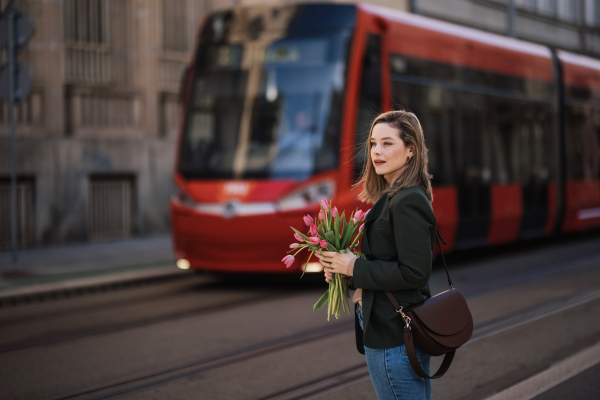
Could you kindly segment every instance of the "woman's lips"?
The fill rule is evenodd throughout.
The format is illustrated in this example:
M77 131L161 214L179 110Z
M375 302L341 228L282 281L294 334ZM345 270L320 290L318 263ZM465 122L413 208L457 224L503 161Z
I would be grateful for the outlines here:
M374 161L374 163L376 166L381 165L385 163L385 161Z

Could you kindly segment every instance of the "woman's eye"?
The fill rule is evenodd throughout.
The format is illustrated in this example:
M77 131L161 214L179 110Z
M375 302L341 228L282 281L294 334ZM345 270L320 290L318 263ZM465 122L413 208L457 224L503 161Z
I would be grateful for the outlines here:
M372 147L376 144L373 142L371 142L370 145Z
M390 145L393 143L389 142L385 142L384 145Z

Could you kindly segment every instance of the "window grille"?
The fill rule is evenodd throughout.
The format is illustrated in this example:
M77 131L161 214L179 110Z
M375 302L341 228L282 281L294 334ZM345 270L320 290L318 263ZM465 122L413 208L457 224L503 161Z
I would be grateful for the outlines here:
M80 110L81 114L80 116L81 126L86 127L134 127L136 124L134 108L135 108L135 99L131 96L106 96L82 95L80 98L81 106Z
M17 124L24 125L40 125L42 121L42 95L38 92L33 92L27 99L26 101L15 106L15 120ZM4 126L8 127L10 121L9 104L2 102L0 105L0 126Z
M110 25L109 12L109 0L64 0L64 31L66 47L66 58L65 67L66 79L71 82L109 83L112 76L112 60L109 45L110 41L109 32Z
M162 43L163 49L168 50L187 52L189 49L188 26L187 21L187 0L162 0L163 22Z
M132 228L133 190L133 178L128 178L97 177L90 179L89 200L89 235L92 240L122 238L131 236Z
M178 126L179 108L179 103L177 95L170 95L166 93L162 95L161 102L161 136L173 138L176 134Z
M34 234L33 180L18 180L17 185L17 202L18 244L20 248L24 248L29 247L33 244ZM11 203L10 198L11 188L10 179L2 179L0 182L0 250L8 250L12 248L11 231Z

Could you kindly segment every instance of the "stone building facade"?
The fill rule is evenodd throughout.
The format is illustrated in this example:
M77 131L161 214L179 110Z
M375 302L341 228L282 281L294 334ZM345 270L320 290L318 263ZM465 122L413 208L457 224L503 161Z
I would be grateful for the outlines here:
M207 11L234 6L258 3L278 4L286 1L222 0L16 0L17 4L27 13L36 25L36 32L28 46L17 58L31 69L34 83L32 94L25 103L17 107L17 161L20 247L66 242L109 239L169 231L168 201L174 190L172 178L179 110L178 97L181 75L190 57L199 23ZM600 0L514 0L516 5L515 36L521 38L593 55L600 53ZM507 0L372 0L373 3L421 14L508 35ZM9 182L9 130L8 105L0 103L0 249L10 249ZM0 8L4 9L9 1L0 0ZM6 63L6 54L1 54L1 61Z

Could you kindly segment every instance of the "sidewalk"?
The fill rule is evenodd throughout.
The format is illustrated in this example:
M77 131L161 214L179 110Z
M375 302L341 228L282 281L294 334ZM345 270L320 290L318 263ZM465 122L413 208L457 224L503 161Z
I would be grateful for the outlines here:
M19 251L19 259L17 263L12 262L12 252L8 251L0 252L0 299L32 295L60 290L82 288L98 285L105 285L116 282L172 276L189 273L177 269L174 262L170 235L163 235L104 242L75 244L23 250Z

